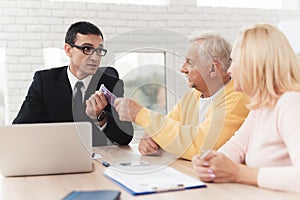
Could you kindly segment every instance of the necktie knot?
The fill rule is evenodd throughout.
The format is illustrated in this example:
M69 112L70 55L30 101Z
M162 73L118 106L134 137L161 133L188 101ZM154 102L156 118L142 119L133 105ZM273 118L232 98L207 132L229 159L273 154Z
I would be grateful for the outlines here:
M78 93L80 91L81 93L81 89L83 86L83 82L79 81L75 84L75 88L77 89L76 93Z

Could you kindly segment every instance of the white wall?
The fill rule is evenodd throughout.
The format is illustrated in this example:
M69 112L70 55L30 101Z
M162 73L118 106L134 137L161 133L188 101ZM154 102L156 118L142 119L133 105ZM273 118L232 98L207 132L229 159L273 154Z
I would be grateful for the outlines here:
M80 20L87 20L96 24L100 27L104 34L105 39L109 40L122 33L135 30L138 28L162 28L186 36L196 31L212 29L220 32L232 42L237 35L239 30L243 25L248 24L265 22L275 24L284 20L300 20L300 12L297 10L269 10L249 9L196 7L196 0L185 1L171 0L170 6L143 6L77 2L52 2L49 0L0 0L0 47L6 48L7 89L7 104L5 109L8 113L7 121L9 124L15 116L25 96L32 79L34 71L40 69L44 68L43 48L52 47L62 47L64 43L64 38L65 32L71 23ZM144 37L134 37L131 42L138 43L143 47ZM178 92L183 92L181 88L181 83L176 83ZM167 41L172 44L174 41Z

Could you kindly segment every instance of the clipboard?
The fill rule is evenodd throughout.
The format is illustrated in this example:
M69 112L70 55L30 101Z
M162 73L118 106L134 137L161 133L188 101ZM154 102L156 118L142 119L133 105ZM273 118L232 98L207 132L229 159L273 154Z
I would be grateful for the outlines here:
M153 165L147 166L111 166L106 168L103 173L106 177L112 180L116 183L122 187L132 195L138 195L151 194L161 192L166 192L206 187L205 183L197 179L184 174L173 168L167 166Z

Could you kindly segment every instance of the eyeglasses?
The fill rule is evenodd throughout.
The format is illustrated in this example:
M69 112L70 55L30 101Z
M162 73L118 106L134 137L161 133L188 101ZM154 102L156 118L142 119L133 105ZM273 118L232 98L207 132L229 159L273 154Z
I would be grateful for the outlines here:
M92 55L96 50L96 54L99 56L105 56L107 52L107 49L101 48L103 47L95 48L94 48L90 46L80 46L73 44L69 44L69 45L78 49L82 50L83 54L88 55Z

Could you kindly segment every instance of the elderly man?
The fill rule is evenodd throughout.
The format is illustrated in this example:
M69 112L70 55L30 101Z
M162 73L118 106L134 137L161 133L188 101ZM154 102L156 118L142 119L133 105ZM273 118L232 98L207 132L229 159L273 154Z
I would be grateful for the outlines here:
M143 155L148 155L155 154L160 147L165 150L185 159L191 160L193 156L201 152L202 148L209 149L217 149L227 141L241 125L247 116L249 111L246 107L248 99L244 94L234 91L234 85L229 73L227 71L231 63L230 55L231 51L231 44L217 33L211 32L200 34L192 38L189 42L186 58L181 70L187 76L188 82L192 90L188 91L166 116L156 112L146 109L133 100L126 98L118 98L115 102L115 106L121 120L128 121L132 121L144 128L144 138L140 139L139 150Z

